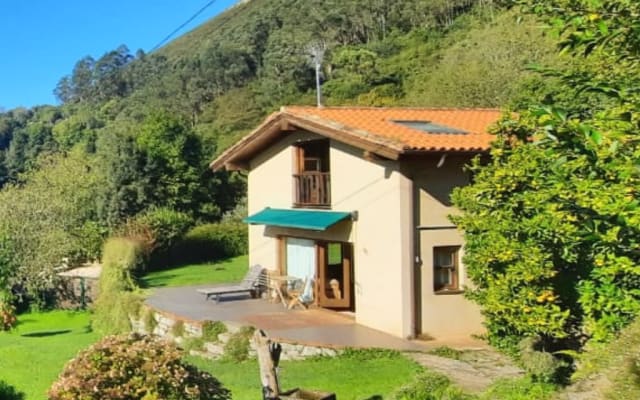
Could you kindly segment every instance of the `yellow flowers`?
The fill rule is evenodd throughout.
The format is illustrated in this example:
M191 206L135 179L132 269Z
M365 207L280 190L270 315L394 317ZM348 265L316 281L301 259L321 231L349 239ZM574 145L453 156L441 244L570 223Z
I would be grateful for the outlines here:
M558 296L555 296L551 290L544 290L540 295L536 297L536 301L539 303L549 302L553 302L557 297Z

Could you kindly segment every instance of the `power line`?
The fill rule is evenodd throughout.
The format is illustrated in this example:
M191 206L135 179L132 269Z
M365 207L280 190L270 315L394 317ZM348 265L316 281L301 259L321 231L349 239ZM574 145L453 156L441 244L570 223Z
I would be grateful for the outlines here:
M178 32L191 22L217 1L215 0L211 0L206 4L186 21L179 26L164 38L149 51L152 52L156 50L164 44L170 39Z

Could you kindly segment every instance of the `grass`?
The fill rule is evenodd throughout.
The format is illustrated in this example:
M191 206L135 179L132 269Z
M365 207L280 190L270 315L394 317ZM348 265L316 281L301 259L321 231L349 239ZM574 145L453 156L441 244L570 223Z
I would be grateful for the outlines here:
M452 359L456 360L460 360L464 352L447 346L441 346L429 351L429 353L440 357Z
M4 381L26 395L25 400L38 400L46 398L46 392L57 377L66 362L75 356L78 351L87 347L98 340L99 335L91 331L89 327L89 312L54 311L53 312L24 314L18 317L18 326L12 332L0 332L0 380Z
M210 284L232 282L238 282L245 276L248 265L248 256L244 255L212 263L196 264L182 266L166 270L150 272L140 279L140 285L144 288L152 288L184 286L202 284Z
M371 355L359 356L339 356L335 358L323 357L309 359L301 361L281 361L279 375L281 389L286 390L297 388L334 392L340 400L388 399L388 395L407 382L423 370L416 363L399 354L381 353L378 357L372 351ZM261 397L261 386L257 361L253 360L237 363L226 361L212 361L197 357L188 357L187 361L210 373L232 392L234 400L253 400Z
M600 344L592 343L587 345L584 352L578 356L578 368L573 377L574 384L566 389L568 393L587 391L599 394L602 399L640 399L640 318L636 318L635 322L621 331L618 337L608 344Z

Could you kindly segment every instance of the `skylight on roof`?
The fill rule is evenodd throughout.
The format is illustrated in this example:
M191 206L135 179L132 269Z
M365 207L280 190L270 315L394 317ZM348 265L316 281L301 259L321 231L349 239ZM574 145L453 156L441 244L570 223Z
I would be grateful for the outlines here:
M422 131L426 133L433 134L469 134L466 131L444 125L434 123L430 121L408 120L394 120L393 123L399 124L408 128Z

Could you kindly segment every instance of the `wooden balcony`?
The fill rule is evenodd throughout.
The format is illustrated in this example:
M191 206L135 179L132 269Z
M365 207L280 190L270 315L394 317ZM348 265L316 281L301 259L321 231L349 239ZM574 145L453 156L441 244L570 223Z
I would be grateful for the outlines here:
M331 203L330 172L305 172L293 175L294 197L294 207L330 207Z

